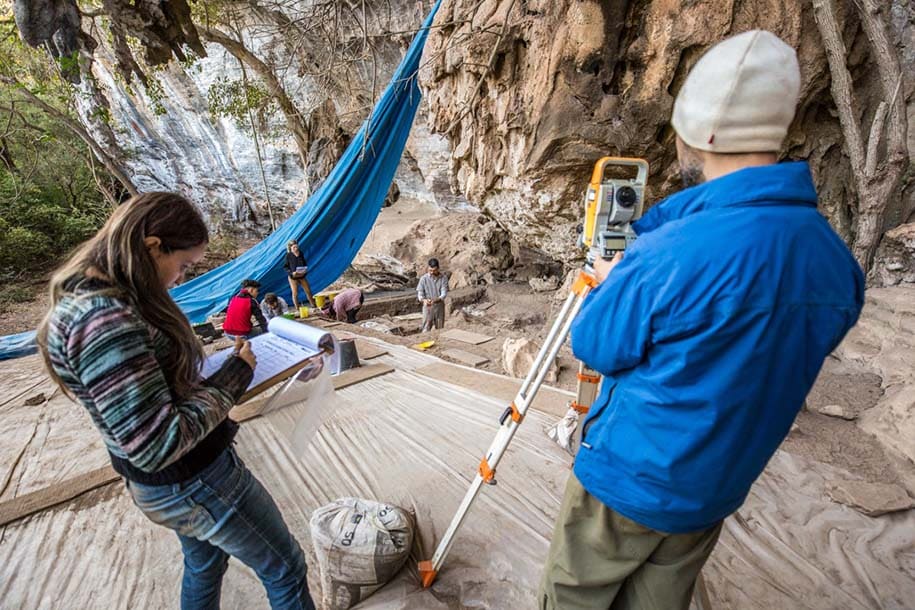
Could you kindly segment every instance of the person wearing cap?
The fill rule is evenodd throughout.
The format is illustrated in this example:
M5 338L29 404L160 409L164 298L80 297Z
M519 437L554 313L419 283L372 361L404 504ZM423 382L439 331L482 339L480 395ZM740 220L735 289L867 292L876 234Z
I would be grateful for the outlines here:
M428 271L421 278L417 287L418 300L422 303L423 322L421 332L426 332L434 328L439 329L443 328L445 312L444 301L448 293L448 278L441 272L438 258L429 258L428 263Z
M801 84L796 52L772 33L756 30L734 36L709 49L690 72L675 101L672 122L685 189L652 207L633 227L639 237L623 256L596 264L597 286L588 297L570 329L574 355L603 376L600 392L583 422L582 440L557 519L538 599L539 608L567 610L593 608L688 609L697 576L716 543L725 517L736 511L786 435L825 359L856 322L863 304L864 275L846 246L817 211L817 196L807 163L776 161L794 114Z
M287 273L294 308L298 311L299 305L298 290L300 286L304 291L310 307L315 307L315 302L308 282L306 278L307 264L298 244L295 240L289 240L287 243L284 267Z
M223 325L223 331L226 337L233 339L238 337L245 338L250 338L266 332L268 323L263 314L258 303L257 298L261 284L257 281L252 279L244 279L240 291L230 299ZM252 322L252 315L256 321L257 327Z

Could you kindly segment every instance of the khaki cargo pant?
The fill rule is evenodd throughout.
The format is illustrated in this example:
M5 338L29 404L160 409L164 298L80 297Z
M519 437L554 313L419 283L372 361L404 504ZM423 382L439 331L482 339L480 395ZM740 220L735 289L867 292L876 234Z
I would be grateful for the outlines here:
M570 474L553 537L538 597L540 610L590 610L601 609L624 610L687 610L699 572L716 544L721 528L721 522L708 530L686 534L666 534L643 526L617 513L589 494L574 475Z

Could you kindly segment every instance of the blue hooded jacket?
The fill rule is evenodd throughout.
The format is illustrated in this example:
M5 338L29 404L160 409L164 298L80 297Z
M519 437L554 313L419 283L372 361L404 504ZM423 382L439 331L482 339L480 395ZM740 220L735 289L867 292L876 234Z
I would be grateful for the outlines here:
M601 390L583 424L583 441L573 470L585 489L607 506L642 525L664 532L681 533L707 529L737 509L789 430L824 361L858 319L863 303L864 277L852 254L816 209L816 192L806 163L785 163L743 169L675 194L648 211L633 227L639 236L621 261L587 298L571 329L574 355L605 376Z

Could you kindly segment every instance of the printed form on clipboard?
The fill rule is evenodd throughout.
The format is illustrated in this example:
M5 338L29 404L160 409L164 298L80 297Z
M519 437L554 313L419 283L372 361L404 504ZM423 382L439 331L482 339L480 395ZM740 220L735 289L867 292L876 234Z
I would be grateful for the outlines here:
M322 353L330 355L330 360L327 364L332 374L337 374L339 367L339 355L336 344L336 339L327 331L281 317L275 317L268 323L268 332L251 339L250 343L257 360L253 378L240 402L244 401L293 375L306 364L308 360ZM206 378L215 373L234 352L234 347L216 352L204 361L201 371L202 376Z

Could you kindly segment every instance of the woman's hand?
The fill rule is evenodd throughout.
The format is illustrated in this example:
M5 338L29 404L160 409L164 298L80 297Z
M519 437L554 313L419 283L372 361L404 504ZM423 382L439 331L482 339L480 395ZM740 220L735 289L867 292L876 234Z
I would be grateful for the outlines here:
M241 346L237 350L237 356L247 363L253 371L256 367L257 363L256 357L251 348L250 342L240 339L236 339L236 345L237 347L240 340Z

